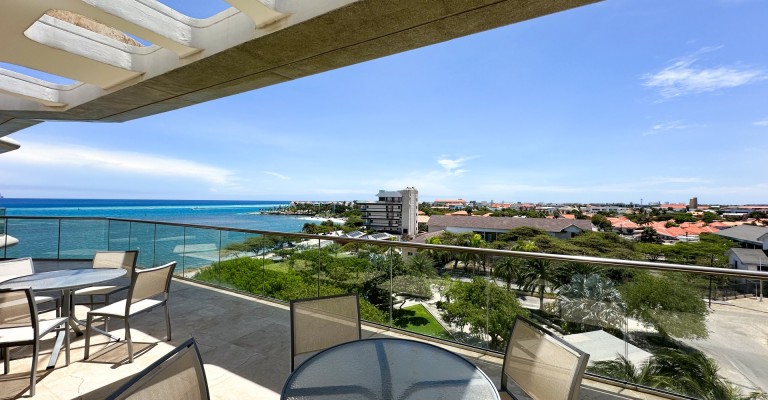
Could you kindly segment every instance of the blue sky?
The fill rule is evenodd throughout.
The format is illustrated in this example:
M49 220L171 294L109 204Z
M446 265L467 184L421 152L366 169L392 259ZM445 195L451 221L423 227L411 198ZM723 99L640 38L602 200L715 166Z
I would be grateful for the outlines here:
M612 0L178 110L120 124L47 122L9 136L23 144L20 150L0 155L0 193L7 197L295 200L373 199L379 189L418 188L421 200L440 198L534 202L682 202L696 195L701 203L768 203L768 23L768 2L760 0ZM188 10L169 0L165 2L195 17L213 14L217 9Z

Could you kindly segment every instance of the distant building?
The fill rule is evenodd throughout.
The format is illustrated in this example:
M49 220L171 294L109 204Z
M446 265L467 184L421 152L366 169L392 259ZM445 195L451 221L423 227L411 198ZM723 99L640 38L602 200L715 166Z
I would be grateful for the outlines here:
M466 207L467 201L460 199L438 199L433 202L431 206L432 208L449 209L462 209Z
M731 268L744 270L759 271L768 271L768 256L763 250L757 249L731 248L726 253L729 258L729 265Z
M689 207L692 211L693 210L698 208L698 204L697 197L694 197L689 200Z
M768 227L762 227L747 225L741 225L718 231L715 234L735 241L740 243L742 247L747 248L768 250Z
M622 215L621 217L606 217L611 222L613 231L619 234L626 235L633 235L636 230L642 230L642 227Z
M363 215L362 217L367 228L375 231L401 235L416 235L418 232L418 191L414 188L408 188L398 191L390 191L380 190L377 196L379 201L373 202L359 202L358 204Z
M670 203L666 203L664 204L660 204L657 206L652 207L655 208L663 210L670 210L676 212L684 212L688 211L688 207L686 204L678 203L674 204Z
M520 227L530 227L542 229L554 237L564 239L570 238L581 233L591 231L593 227L590 220L580 220L533 218L498 217L458 216L434 215L430 219L428 225L430 233L443 230L453 233L459 233L472 232L481 234L486 241L494 241L499 233L504 233L512 229Z
M621 214L625 214L630 213L631 209L627 207L614 205L589 205L585 207L586 213L591 214L595 214L601 212Z

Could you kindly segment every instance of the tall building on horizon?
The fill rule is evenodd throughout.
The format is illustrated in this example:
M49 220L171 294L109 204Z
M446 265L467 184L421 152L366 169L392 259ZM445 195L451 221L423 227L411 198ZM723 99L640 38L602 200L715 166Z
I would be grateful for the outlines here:
M418 189L411 187L407 187L406 189L395 191L380 190L377 196L378 200L374 202L364 202L358 203L360 207L366 227L371 230L395 234L415 236L418 232L418 224L417 220L418 206Z
M692 197L689 201L689 209L692 210L697 209L698 207L698 202L697 197Z

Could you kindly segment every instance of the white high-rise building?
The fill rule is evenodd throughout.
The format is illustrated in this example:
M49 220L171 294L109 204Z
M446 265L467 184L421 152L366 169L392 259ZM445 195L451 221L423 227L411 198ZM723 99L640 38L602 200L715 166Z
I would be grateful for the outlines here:
M364 202L358 203L362 212L366 227L371 230L403 235L410 235L415 236L418 232L417 211L418 213L418 192L416 188L409 187L405 189L397 191L390 191L380 190L377 196L379 201L373 202Z

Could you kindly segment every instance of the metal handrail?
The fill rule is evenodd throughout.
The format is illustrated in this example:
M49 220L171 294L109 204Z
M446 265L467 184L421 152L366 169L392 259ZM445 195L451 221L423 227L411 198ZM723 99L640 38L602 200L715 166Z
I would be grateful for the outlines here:
M757 271L657 262L570 255L481 248L381 240L350 238L300 233L280 232L250 229L222 227L172 222L100 217L91 217L11 216L3 219L57 219L80 220L100 220L175 226L188 228L207 229L260 235L279 236L306 239L327 240L344 243L358 243L386 247L470 253L494 257L507 257L581 263L617 267L622 267L662 271L693 273L762 280L768 280L768 271Z

